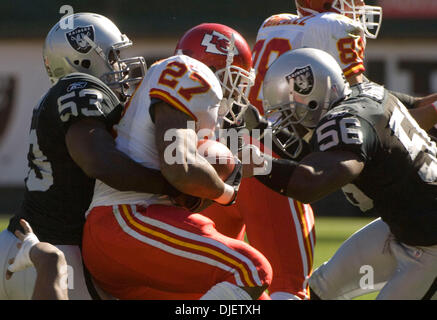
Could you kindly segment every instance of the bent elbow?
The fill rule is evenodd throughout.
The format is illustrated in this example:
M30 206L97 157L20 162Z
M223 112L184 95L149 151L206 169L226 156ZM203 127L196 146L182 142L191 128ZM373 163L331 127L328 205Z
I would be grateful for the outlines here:
M103 163L98 161L89 161L81 167L87 176L94 179L98 179L105 182L105 178L111 173L109 171Z

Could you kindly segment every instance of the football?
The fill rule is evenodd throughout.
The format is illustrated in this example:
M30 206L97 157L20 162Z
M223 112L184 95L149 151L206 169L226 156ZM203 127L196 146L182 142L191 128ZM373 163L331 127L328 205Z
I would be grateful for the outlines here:
M198 141L198 153L206 159L214 168L218 174L220 178L224 181L230 176L233 171L235 166L235 162L234 157L231 151L223 144L217 141L208 139L203 139Z

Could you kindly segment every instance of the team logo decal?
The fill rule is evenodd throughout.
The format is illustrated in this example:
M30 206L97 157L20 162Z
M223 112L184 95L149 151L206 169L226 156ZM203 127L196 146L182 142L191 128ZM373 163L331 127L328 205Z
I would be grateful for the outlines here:
M92 47L90 43L85 39L85 35L89 38L93 41L94 41L94 28L91 24L90 26L80 27L78 27L72 31L66 33L66 37L70 45L77 51L84 54L89 52L90 51Z
M201 43L202 46L206 47L206 52L215 54L226 55L228 54L228 50L230 45L230 39L229 39L224 35L214 30L212 34L205 34L203 39ZM234 55L238 55L239 53L237 49L238 48L234 48Z
M300 68L296 68L292 73L285 77L290 84L290 80L293 79L294 86L293 91L303 95L307 95L311 93L313 89L314 85L314 79L313 72L311 66L308 66L310 65Z

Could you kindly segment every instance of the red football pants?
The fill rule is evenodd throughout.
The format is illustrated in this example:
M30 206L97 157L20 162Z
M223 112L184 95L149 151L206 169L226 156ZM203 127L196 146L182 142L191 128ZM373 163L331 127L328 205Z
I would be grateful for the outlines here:
M269 261L273 269L274 275L269 290L270 294L281 291L291 293L302 299L308 298L309 294L306 279L312 273L313 257L315 242L314 215L310 205L306 205L283 196L269 189L253 177L242 181L239 191L236 204L229 207L225 207L214 204L201 213L214 220L218 231L230 237L243 239L244 230L246 230L248 239L251 245L261 252Z
M242 241L230 238L218 233L212 220L202 215L191 213L183 209L171 206L153 205L146 208L133 205L96 207L89 213L84 229L83 244L83 254L84 262L99 286L117 298L122 299L181 299L198 298L216 284L225 281L244 287L251 287L269 285L272 277L272 270L268 261L259 251Z

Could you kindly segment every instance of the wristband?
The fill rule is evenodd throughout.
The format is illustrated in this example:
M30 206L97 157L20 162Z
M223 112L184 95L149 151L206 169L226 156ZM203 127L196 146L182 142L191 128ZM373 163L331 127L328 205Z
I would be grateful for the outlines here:
M225 184L225 189L221 196L212 200L220 204L225 205L226 205L232 202L235 198L234 196L236 192L234 188L231 186L227 184Z
M272 166L270 174L266 175L259 175L255 176L257 180L264 184L264 185L277 192L283 195L286 195L289 182L294 171L299 164L300 163L290 160L280 159L276 159L272 158Z

